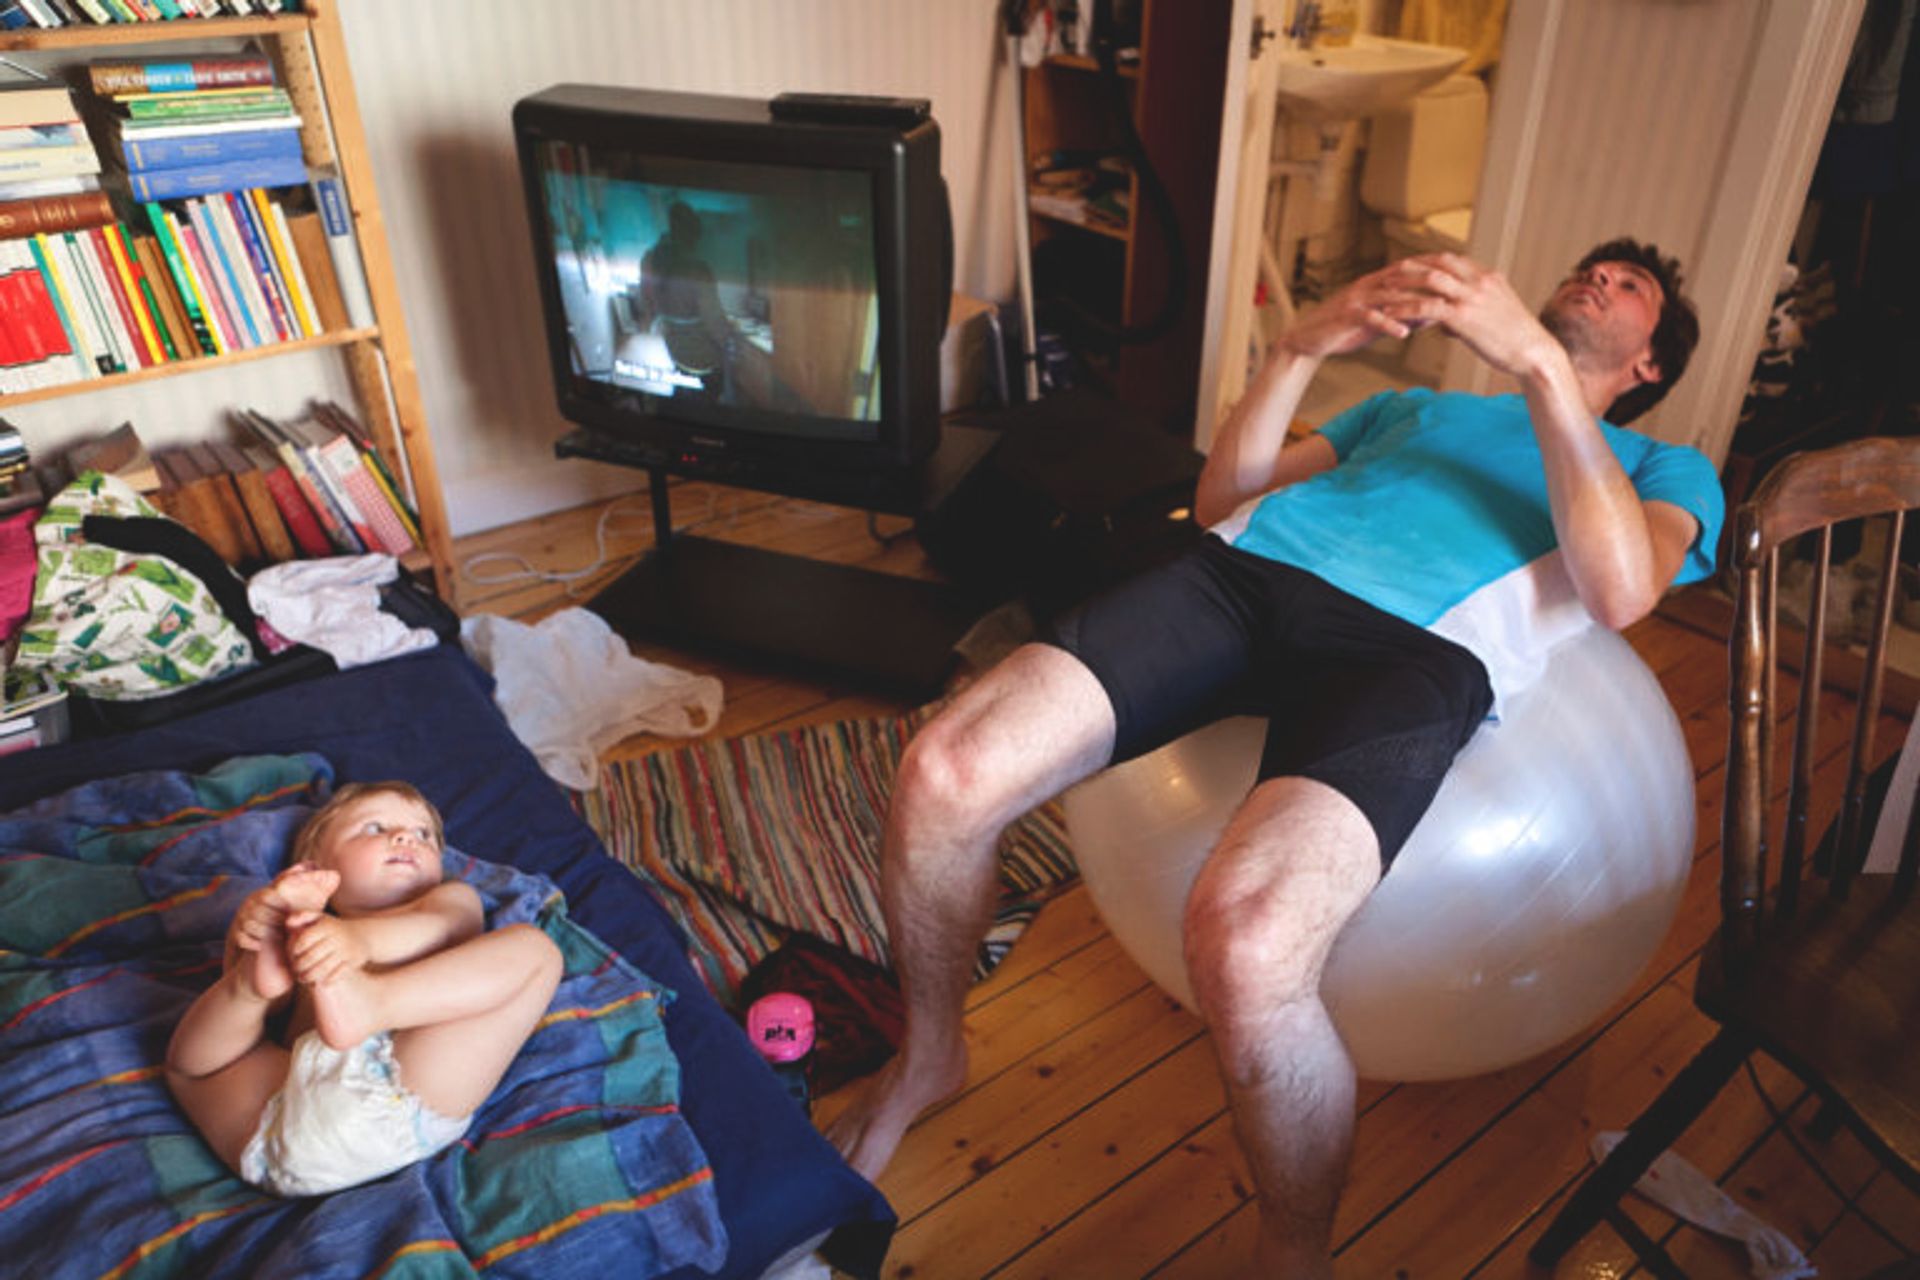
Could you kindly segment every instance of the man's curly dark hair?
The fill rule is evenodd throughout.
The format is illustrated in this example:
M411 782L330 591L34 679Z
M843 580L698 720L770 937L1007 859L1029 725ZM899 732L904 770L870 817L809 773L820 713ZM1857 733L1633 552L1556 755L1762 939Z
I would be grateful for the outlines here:
M1699 338L1699 320L1693 303L1684 294L1679 260L1664 256L1655 245L1623 237L1605 242L1590 250L1576 266L1576 274L1602 262L1624 262L1645 270L1659 283L1663 296L1663 306L1650 340L1651 353L1660 373L1659 381L1640 384L1619 396L1607 409L1606 420L1622 426L1644 414L1662 399L1684 371Z

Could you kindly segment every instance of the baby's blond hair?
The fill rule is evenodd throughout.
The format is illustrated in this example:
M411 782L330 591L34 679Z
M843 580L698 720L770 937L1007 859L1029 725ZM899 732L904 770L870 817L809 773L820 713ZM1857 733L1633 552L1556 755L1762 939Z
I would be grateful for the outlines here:
M372 795L391 794L420 805L429 816L429 823L435 848L444 849L444 830L442 817L437 809L416 787L404 781L350 782L341 786L323 806L312 814L296 835L292 860L296 862L313 860L319 851L326 829L349 804Z

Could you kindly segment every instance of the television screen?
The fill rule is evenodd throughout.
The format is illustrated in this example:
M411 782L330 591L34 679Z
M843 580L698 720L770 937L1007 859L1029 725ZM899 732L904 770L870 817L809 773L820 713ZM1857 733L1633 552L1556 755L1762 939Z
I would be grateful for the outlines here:
M738 424L743 410L763 429L834 439L874 440L881 415L880 318L872 175L860 170L733 163L655 155L573 141L547 140L536 148L573 375L632 395L626 410L664 413Z

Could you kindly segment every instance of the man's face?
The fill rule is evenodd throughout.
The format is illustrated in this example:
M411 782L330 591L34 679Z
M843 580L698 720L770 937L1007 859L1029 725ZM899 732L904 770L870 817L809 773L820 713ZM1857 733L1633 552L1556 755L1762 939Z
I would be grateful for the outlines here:
M1639 366L1643 380L1656 380L1661 375L1652 360L1650 341L1664 305L1664 293L1655 277L1643 268L1627 262L1603 261L1574 272L1553 292L1541 314L1541 321L1571 354L1625 367Z

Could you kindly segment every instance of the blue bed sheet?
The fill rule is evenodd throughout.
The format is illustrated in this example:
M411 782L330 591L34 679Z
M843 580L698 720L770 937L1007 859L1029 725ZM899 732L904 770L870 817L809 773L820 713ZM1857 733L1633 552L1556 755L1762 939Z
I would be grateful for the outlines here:
M490 700L490 678L455 647L444 646L417 655L323 677L123 737L50 747L0 760L0 810L8 810L84 781L145 769L203 769L236 754L314 752L331 762L340 780L406 778L420 787L445 814L448 843L551 878L567 896L571 915L646 973L680 994L666 1015L669 1042L681 1064L682 1111L709 1157L731 1251L718 1275L749 1278L796 1245L829 1232L831 1260L856 1275L877 1274L894 1221L880 1193L843 1162L787 1097L726 1011L710 998L687 962L679 929L638 880L602 852L597 839L515 738ZM621 1258L582 1259L582 1275L618 1275ZM684 1268L675 1279L706 1273Z

